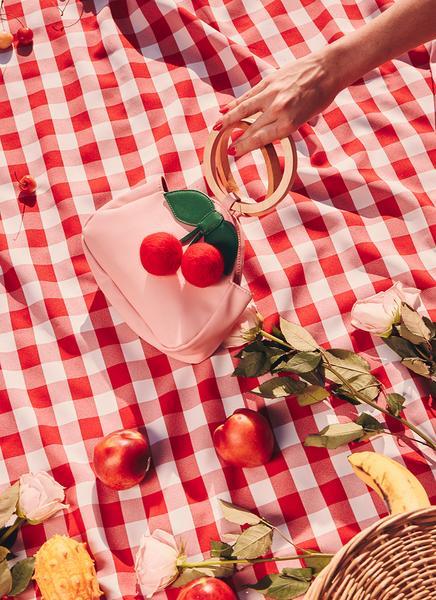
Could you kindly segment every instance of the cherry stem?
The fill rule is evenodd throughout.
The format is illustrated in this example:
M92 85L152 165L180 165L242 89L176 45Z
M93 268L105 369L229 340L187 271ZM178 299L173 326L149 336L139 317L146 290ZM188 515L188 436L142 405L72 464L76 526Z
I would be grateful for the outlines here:
M70 25L64 26L63 24L59 27L53 24L53 28L57 31L62 31L75 25L80 21L83 15L84 11L84 6L82 5L80 14L77 20L72 23L68 24ZM59 9L60 13L60 16L63 17L65 11L68 5L70 0L68 0L67 3L63 9Z

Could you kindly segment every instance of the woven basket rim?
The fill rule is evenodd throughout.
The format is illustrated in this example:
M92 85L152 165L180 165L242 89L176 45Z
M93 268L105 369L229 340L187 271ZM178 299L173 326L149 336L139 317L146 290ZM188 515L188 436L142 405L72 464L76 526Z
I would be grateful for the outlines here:
M316 600L322 597L319 593L325 593L326 589L338 572L338 567L342 567L344 559L350 555L355 553L359 546L367 540L374 532L381 533L399 523L410 524L426 516L434 516L436 520L436 505L424 508L394 515L388 515L384 518L380 519L358 533L338 551L330 562L315 580L304 598L307 600Z

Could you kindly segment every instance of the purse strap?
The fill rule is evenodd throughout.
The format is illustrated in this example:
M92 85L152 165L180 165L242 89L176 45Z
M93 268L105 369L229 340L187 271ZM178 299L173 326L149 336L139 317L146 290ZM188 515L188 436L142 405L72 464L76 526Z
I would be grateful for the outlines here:
M229 208L237 215L260 216L269 213L288 193L296 176L297 160L295 144L291 137L286 137L280 141L283 150L284 164L282 171L277 153L273 143L260 148L266 164L268 181L267 191L265 199L260 202L248 202L242 197L238 186L231 171L228 155L228 143L232 130L227 128L217 132L212 131L209 135L205 148L203 162L203 167L206 180L215 198L224 203L228 203L229 196L233 194L234 200ZM234 125L235 129L246 130L254 121L256 116L243 119Z

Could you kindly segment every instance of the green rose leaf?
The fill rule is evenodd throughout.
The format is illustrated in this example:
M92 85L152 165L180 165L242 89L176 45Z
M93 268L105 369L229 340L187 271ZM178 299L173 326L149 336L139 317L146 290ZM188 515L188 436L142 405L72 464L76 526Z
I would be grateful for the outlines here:
M206 567L197 567L184 569L180 576L172 583L172 586L177 588L185 586L188 583L203 576L211 577L224 578L231 577L234 572L234 565L222 565L218 564L216 565L210 565Z
M424 360L417 358L403 358L402 362L408 369L417 374L426 377L430 377L430 369L428 365Z
M9 548L1 546L0 547L0 562L4 561L10 552Z
M380 392L380 383L373 375L366 373L362 373L354 376L348 379L348 383L352 386L354 390L361 394L370 400L375 400L378 396ZM347 400L351 400L353 404L359 404L359 400L355 398L347 386L343 385L335 389L335 393Z
M321 362L314 371L302 374L300 374L300 378L308 382L309 384L318 386L323 387L325 386L325 371L324 367Z
M295 380L289 377L274 377L264 382L257 388L251 391L255 394L265 398L281 398L302 393L305 389L307 387L305 383L301 381Z
M265 353L259 352L251 352L242 356L233 374L234 376L251 377L256 377L268 373L270 366L270 362L268 357Z
M227 559L231 557L233 552L233 548L231 545L221 541L217 541L211 540L211 557Z
M329 564L333 557L315 556L313 557L307 556L304 557L304 562L306 566L312 568L312 573L315 577L317 575Z
M380 432L384 430L384 425L382 424L375 418L371 415L364 412L357 418L356 423L362 427L367 433L372 434Z
M413 344L406 340L401 337L395 336L393 335L388 338L383 339L387 345L402 358L414 357L418 356L417 351Z
M363 427L356 423L350 423L336 424L330 425L324 428L317 434L312 434L306 437L304 442L304 446L319 447L323 447L329 449L335 449L341 446L349 443L353 441L359 440L363 437L364 433Z
M313 371L317 367L321 360L321 354L318 352L298 352L292 356L286 363L282 365L281 370L284 371L290 371L298 374L303 373L307 373Z
M250 527L243 532L237 539L233 548L234 555L239 559L254 559L264 555L269 552L272 542L272 529L268 526L264 524L259 524Z
M12 596L16 596L20 594L27 589L33 575L34 571L35 557L29 557L18 562L14 565L11 572L12 576L12 588L8 595Z
M310 352L319 349L319 346L310 334L302 326L290 322L280 317L280 329L287 342L296 350L301 351L306 351Z
M268 575L255 584L246 586L257 591L263 595L274 600L291 600L306 593L309 588L312 574L312 569L285 569L279 574L272 574ZM304 575L300 572L307 572L307 575ZM294 571L294 576L291 575Z
M436 335L436 323L431 321L428 317L424 316L422 318L425 324L431 333L431 338L434 338Z
M176 580L172 583L172 587L178 588L184 586L190 582L201 577L209 576L209 573L205 573L202 568L186 568Z
M238 506L226 501L219 499L219 501L224 518L230 522L235 524L242 525L248 524L249 525L255 525L261 522L262 518L246 509Z
M4 527L14 513L15 513L19 495L19 482L16 482L14 485L8 488L1 494L0 499L0 527Z
M419 343L427 341L432 337L432 333L425 323L421 316L407 305L403 303L401 310L401 319L402 333L400 327L400 333L402 337L404 337L413 343ZM408 331L414 339L410 339L405 335L402 334Z
M404 324L400 324L398 328L399 333L402 338L412 343L413 344L417 345L421 344L425 342L425 339L412 333L406 328Z
M386 399L389 412L395 416L399 416L403 408L405 401L405 397L397 393L392 393L387 395Z
M360 374L368 374L370 370L369 364L360 356L351 351L339 349L332 349L325 352L325 359L323 356L323 362L327 372L327 378L336 383L341 384L342 382L339 377L331 372L329 368L329 363L343 378L347 380Z
M300 406L305 406L314 404L322 401L328 398L330 394L325 388L315 385L310 385L305 389L303 393L297 395L297 401Z
M284 568L281 573L281 576L284 576L302 581L311 581L313 575L312 568L303 568Z
M0 562L0 597L4 595L8 595L11 590L12 586L12 577L11 572L8 566L7 561L3 560L5 561Z

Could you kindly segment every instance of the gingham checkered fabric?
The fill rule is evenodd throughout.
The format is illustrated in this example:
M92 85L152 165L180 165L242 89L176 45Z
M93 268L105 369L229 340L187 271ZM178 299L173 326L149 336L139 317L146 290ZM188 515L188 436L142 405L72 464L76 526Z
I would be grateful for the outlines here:
M151 176L165 174L171 187L205 187L201 169L202 152L208 132L218 116L218 105L244 92L269 71L318 49L374 18L391 4L373 0L268 0L77 0L6 0L3 7L12 33L18 29L17 16L34 30L34 47L3 52L0 57L0 228L1 292L0 300L1 426L0 486L6 486L25 472L47 470L66 487L70 510L36 526L25 526L14 548L19 556L32 555L47 538L57 532L88 541L107 600L133 599L136 595L133 562L140 535L160 527L184 540L190 557L199 558L208 551L210 539L234 529L222 520L217 497L261 511L299 544L333 552L387 509L351 472L345 447L332 451L301 446L304 437L356 410L343 402L300 408L294 400L266 401L265 413L273 426L278 448L271 463L245 471L220 465L210 437L217 424L248 401L256 381L232 379L233 353L224 349L199 365L188 366L169 359L138 339L107 303L90 273L81 244L81 227L88 217L111 198ZM383 342L363 332L351 332L349 310L356 299L389 287L394 279L420 288L426 310L434 309L434 213L435 177L434 93L429 44L386 64L339 94L332 106L294 134L300 163L294 189L308 199L286 199L271 216L242 221L247 240L244 276L261 313L267 316L279 313L308 327L321 343L358 350L368 359L385 385L407 395L406 417L430 433L431 413L425 386L402 366ZM147 426L155 467L142 485L117 494L96 481L90 463L95 442L114 429ZM430 491L435 483L423 455L387 435L366 445L403 461ZM38 181L37 202L29 207L18 200L16 179L29 171ZM260 565L237 576L237 583L253 581L275 567ZM253 180L253 195L261 193L260 171L247 162L242 173ZM279 537L273 546L274 552L291 552ZM169 589L157 598L176 598L177 592ZM241 597L257 597L256 592L241 592ZM22 598L37 597L29 590Z

